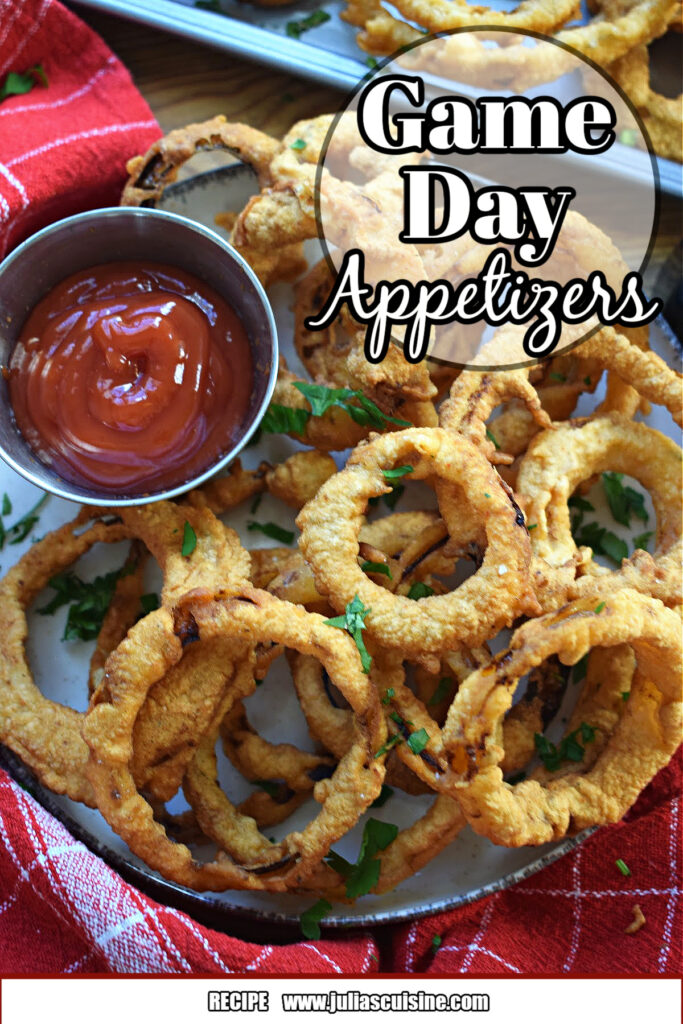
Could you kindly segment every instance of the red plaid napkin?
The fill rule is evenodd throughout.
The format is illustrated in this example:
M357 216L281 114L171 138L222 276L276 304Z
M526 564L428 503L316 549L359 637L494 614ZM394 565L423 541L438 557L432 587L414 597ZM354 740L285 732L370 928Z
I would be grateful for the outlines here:
M574 852L520 884L458 910L393 929L283 945L247 943L203 927L181 912L159 905L123 881L0 770L0 974L145 973L262 973L370 974L378 971L471 974L680 974L682 949L680 809L681 756L647 788L625 822L599 831ZM144 150L160 131L125 70L98 37L54 0L0 1L0 77L42 63L50 85L0 103L0 254L41 226L69 213L118 201L126 157ZM634 936L623 933L638 902L647 924ZM632 873L624 878L614 863L621 857Z

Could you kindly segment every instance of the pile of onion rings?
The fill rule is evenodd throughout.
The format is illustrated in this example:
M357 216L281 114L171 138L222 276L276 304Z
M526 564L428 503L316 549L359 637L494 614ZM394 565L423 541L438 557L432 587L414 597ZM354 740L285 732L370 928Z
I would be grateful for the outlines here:
M324 302L331 281L324 264L306 268L294 286L296 371L283 365L263 433L291 436L257 448L251 470L240 465L176 501L120 510L90 509L34 544L0 582L0 737L46 787L97 808L137 856L172 882L200 890L247 889L351 901L369 892L384 893L430 862L468 827L502 846L537 845L620 819L679 745L681 728L681 452L673 441L633 417L650 401L682 423L681 377L648 349L646 334L606 327L577 347L538 366L495 373L408 364L396 349L379 367L366 363L358 326L343 318L329 330L311 335L302 322ZM282 142L222 119L176 131L130 163L124 203L153 202L194 150L223 146L254 166L262 189L231 222L234 237L267 284L291 276L315 227L311 223L312 172L329 119L299 123ZM49 582L94 545L131 542L92 654L85 714L55 703L40 694L26 658L27 609ZM310 742L290 742L271 699L273 729L264 727L257 697L281 668L288 673ZM298 513L299 543L279 524L251 520L243 541L261 531L282 543L247 551L234 528L245 504L255 518L262 497ZM416 820L401 830L371 815L397 792L422 800ZM601 487L617 524L655 525L628 542L585 515ZM164 576L158 608L141 607L146 567L155 560ZM358 825L365 837L355 865L333 847ZM253 791L241 799L233 794L220 766L227 763ZM582 235L570 217L563 245L579 263ZM457 253L459 269L478 265L483 249L472 242ZM587 228L616 274L621 259L611 242ZM383 168L366 174L369 192L381 197ZM524 3L521 14L559 11L558 4ZM351 195L331 184L327 200L344 208ZM514 329L500 328L489 344L504 351ZM623 481L628 475L650 494L653 512L642 493ZM605 375L605 396L588 404Z

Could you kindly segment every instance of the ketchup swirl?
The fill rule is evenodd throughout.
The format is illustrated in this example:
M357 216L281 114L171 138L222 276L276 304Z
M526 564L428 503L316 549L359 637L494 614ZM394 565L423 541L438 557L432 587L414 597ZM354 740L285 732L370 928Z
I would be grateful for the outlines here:
M125 496L176 486L202 472L235 442L247 414L253 382L251 350L246 331L233 310L214 290L187 272L160 264L129 262L97 266L69 277L43 298L27 319L10 360L9 387L16 423L36 454L69 481Z

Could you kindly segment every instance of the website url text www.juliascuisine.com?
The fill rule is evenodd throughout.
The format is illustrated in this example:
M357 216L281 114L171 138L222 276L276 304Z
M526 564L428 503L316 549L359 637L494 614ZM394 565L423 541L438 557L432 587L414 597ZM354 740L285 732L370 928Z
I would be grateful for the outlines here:
M438 993L421 991L413 992L408 991L375 993L330 990L326 992L306 993L281 993L281 1005L283 1012L323 1012L333 1014L339 1012L454 1012L488 1012L490 1008L490 996L484 993ZM208 996L208 1010L213 1011L237 1010L266 1011L270 1009L268 991L243 991L209 991Z

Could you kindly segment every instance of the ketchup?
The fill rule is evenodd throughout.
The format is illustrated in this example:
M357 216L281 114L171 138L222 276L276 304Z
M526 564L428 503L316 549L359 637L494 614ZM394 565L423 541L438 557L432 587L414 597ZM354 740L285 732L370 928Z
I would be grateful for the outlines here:
M156 263L122 262L97 266L70 276L47 294L29 315L10 359L9 388L17 426L41 460L51 465L65 480L123 496L175 487L202 472L235 443L248 411L253 382L253 368L249 338L234 311L213 289L186 271Z

